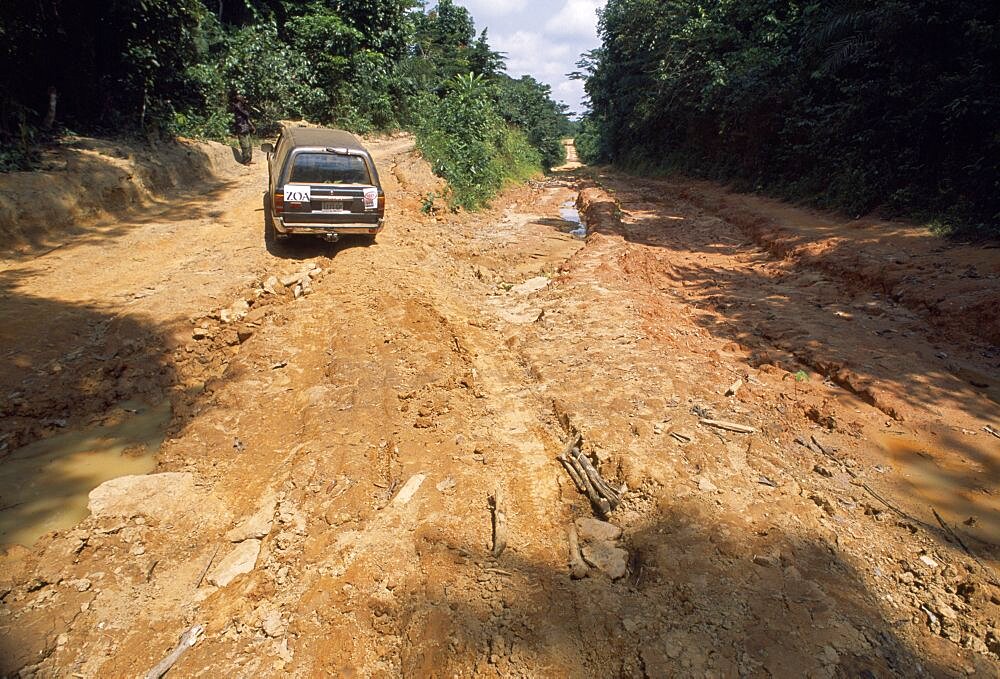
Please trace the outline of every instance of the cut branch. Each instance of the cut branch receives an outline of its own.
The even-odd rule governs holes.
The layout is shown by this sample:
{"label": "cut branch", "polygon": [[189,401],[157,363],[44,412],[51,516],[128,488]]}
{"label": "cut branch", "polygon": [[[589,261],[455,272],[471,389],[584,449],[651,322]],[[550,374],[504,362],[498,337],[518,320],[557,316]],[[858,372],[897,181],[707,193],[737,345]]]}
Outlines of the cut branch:
{"label": "cut branch", "polygon": [[488,499],[492,512],[492,537],[493,541],[491,551],[493,557],[498,558],[502,553],[506,547],[507,541],[507,520],[502,503],[502,494],[501,489],[497,487]]}
{"label": "cut branch", "polygon": [[701,418],[699,423],[704,425],[738,433],[751,434],[757,432],[754,427],[726,421]]}

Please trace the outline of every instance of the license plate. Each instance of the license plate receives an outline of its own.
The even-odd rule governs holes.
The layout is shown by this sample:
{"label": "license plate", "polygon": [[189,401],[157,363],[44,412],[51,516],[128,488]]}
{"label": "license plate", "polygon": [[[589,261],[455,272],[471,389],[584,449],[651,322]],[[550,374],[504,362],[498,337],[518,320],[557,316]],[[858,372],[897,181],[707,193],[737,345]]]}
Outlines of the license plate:
{"label": "license plate", "polygon": [[321,201],[321,209],[325,211],[345,211],[344,201],[340,200],[328,201]]}

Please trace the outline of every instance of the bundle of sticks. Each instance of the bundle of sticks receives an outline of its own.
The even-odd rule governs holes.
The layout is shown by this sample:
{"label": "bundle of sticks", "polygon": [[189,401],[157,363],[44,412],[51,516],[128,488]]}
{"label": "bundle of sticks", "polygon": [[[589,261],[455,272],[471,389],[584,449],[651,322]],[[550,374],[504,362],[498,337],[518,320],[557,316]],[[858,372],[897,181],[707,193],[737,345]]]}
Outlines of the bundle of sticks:
{"label": "bundle of sticks", "polygon": [[616,489],[603,479],[586,455],[581,452],[582,434],[576,433],[571,438],[564,449],[557,457],[579,490],[587,496],[596,510],[604,517],[608,516],[621,502],[626,489],[624,483],[620,488]]}

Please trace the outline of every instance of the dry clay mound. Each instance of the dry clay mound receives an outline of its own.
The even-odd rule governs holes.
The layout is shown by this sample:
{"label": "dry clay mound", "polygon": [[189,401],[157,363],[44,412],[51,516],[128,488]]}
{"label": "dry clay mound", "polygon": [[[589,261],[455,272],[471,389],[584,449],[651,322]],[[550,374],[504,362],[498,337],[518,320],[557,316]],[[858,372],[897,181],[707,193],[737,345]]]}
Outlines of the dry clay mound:
{"label": "dry clay mound", "polygon": [[217,188],[220,182],[241,169],[229,147],[219,143],[184,140],[154,145],[123,141],[69,136],[45,152],[41,170],[0,174],[0,235],[5,249],[30,250],[54,245],[69,233],[77,233],[84,227],[130,210],[157,204],[172,191]]}

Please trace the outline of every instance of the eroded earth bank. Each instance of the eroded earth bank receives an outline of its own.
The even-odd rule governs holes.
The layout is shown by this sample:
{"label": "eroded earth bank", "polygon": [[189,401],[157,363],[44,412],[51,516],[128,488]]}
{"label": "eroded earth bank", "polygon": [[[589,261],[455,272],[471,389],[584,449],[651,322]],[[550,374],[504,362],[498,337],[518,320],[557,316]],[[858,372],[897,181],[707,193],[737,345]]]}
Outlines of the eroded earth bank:
{"label": "eroded earth bank", "polygon": [[[440,187],[406,136],[370,142],[390,196],[390,225],[375,244],[265,244],[261,208],[264,167],[217,169],[204,185],[85,228],[52,246],[8,254],[0,273],[4,467],[4,540],[10,543],[0,564],[0,674],[48,677],[140,677],[168,655],[184,633],[200,625],[198,641],[179,657],[168,676],[997,676],[1000,639],[998,464],[1000,445],[999,259],[995,250],[946,243],[904,226],[835,219],[693,182],[636,180],[610,171],[574,167],[508,192],[483,214],[435,214],[423,198]],[[596,471],[625,495],[605,523],[556,458],[578,433]],[[92,448],[148,470],[99,485],[84,460]],[[575,203],[590,233],[581,240],[565,217]],[[506,549],[494,549],[494,513],[503,514]],[[571,568],[569,527],[579,540]],[[142,429],[155,414],[166,428]],[[58,463],[70,445],[77,463]]]}

